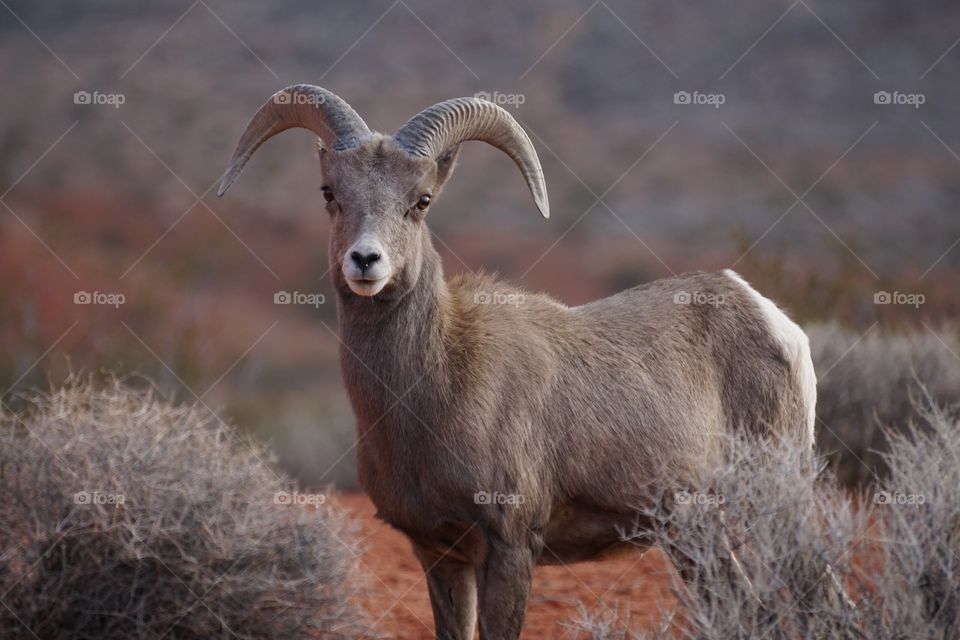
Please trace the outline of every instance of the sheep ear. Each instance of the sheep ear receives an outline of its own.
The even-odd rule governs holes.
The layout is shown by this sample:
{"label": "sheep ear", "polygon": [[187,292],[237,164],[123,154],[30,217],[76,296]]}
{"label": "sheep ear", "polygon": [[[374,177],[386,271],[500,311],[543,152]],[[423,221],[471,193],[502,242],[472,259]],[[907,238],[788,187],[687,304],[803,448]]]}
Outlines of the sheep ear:
{"label": "sheep ear", "polygon": [[456,144],[448,149],[439,156],[437,160],[438,171],[437,176],[437,190],[440,190],[452,174],[458,158],[460,150],[460,144]]}

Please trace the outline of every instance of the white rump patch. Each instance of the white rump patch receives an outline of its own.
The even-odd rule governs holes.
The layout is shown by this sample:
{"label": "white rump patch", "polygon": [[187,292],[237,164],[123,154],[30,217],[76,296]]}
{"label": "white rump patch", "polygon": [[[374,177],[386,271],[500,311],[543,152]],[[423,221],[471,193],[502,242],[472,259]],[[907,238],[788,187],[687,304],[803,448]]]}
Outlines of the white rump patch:
{"label": "white rump patch", "polygon": [[803,397],[805,398],[808,430],[811,447],[814,443],[816,388],[817,381],[809,346],[809,340],[804,331],[770,300],[759,293],[737,273],[727,268],[724,273],[744,288],[756,302],[766,320],[772,335],[776,341],[782,345],[786,358],[794,364]]}

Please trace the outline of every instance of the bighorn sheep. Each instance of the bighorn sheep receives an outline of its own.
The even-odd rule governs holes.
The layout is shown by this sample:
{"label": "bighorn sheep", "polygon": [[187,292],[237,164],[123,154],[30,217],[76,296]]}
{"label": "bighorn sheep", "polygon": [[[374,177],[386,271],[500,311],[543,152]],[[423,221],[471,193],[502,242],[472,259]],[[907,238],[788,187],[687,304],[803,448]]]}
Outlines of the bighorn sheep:
{"label": "bighorn sheep", "polygon": [[528,136],[504,109],[476,98],[457,98],[424,109],[391,136],[371,131],[353,109],[335,94],[313,85],[295,85],[278,92],[260,108],[243,133],[218,193],[224,193],[262,142],[293,126],[308,129],[319,137],[323,192],[332,225],[329,258],[338,304],[342,372],[358,424],[359,478],[384,520],[406,534],[426,572],[438,638],[472,638],[478,611],[482,639],[517,638],[521,630],[534,565],[592,559],[622,546],[618,527],[635,524],[635,506],[647,499],[659,476],[684,479],[720,454],[722,436],[747,427],[791,437],[812,447],[816,380],[804,331],[733,272],[695,273],[657,281],[574,308],[487,277],[470,274],[446,280],[425,221],[428,210],[451,175],[462,141],[481,140],[505,152],[517,164],[543,217],[550,213],[540,161]]}

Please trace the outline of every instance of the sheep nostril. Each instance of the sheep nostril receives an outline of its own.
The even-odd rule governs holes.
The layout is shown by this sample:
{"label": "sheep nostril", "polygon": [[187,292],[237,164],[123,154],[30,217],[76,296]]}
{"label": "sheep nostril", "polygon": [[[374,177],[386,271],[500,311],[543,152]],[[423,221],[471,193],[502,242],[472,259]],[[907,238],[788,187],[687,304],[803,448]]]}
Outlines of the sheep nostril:
{"label": "sheep nostril", "polygon": [[378,252],[372,252],[365,254],[363,254],[358,251],[353,251],[350,255],[351,258],[358,267],[363,271],[369,268],[370,265],[376,262],[381,258],[381,254]]}

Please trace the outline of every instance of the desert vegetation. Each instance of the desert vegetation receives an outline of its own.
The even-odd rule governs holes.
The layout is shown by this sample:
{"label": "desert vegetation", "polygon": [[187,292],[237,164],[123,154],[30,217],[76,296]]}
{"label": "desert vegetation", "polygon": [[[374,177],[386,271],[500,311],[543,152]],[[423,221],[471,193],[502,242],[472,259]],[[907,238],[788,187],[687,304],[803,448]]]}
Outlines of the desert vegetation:
{"label": "desert vegetation", "polygon": [[[63,386],[27,395],[3,415],[0,472],[5,508],[0,515],[0,591],[9,608],[0,609],[0,631],[4,637],[30,637],[28,627],[43,637],[113,638],[147,636],[272,638],[311,633],[319,637],[357,637],[368,629],[371,621],[357,604],[365,590],[356,525],[326,494],[301,491],[277,470],[268,448],[233,431],[204,406],[174,403],[141,379],[88,381],[72,376]],[[879,327],[864,334],[828,324],[809,327],[820,382],[817,459],[773,443],[733,442],[725,464],[679,494],[672,489],[647,513],[660,523],[655,543],[674,564],[697,567],[688,586],[673,572],[668,579],[677,604],[660,612],[660,625],[643,634],[607,609],[595,608],[568,623],[572,631],[594,639],[771,637],[955,637],[960,621],[960,501],[951,489],[960,485],[960,414],[953,407],[960,369],[952,330],[895,332]],[[277,496],[298,496],[310,502],[288,509]]]}
{"label": "desert vegetation", "polygon": [[[508,162],[477,144],[462,155],[463,168],[430,220],[446,275],[486,269],[573,306],[676,273],[732,267],[808,331],[818,376],[817,461],[783,450],[775,468],[749,444],[737,443],[725,465],[688,494],[727,498],[722,510],[667,508],[652,515],[683,526],[625,580],[638,595],[612,591],[618,559],[600,563],[588,590],[650,610],[644,572],[667,554],[700,567],[689,590],[671,581],[679,606],[665,606],[655,637],[960,637],[956,624],[956,516],[949,490],[958,484],[953,442],[960,391],[960,220],[957,216],[958,89],[960,4],[918,11],[909,3],[656,3],[494,0],[451,11],[439,0],[331,4],[211,0],[131,8],[115,1],[68,4],[8,0],[0,7],[6,107],[0,129],[0,507],[0,637],[119,637],[424,636],[431,614],[419,572],[399,589],[392,579],[414,560],[406,543],[389,542],[381,552],[395,560],[369,590],[357,579],[356,555],[374,517],[372,508],[352,521],[331,495],[298,510],[273,503],[275,493],[317,486],[356,491],[355,424],[337,362],[340,340],[325,250],[330,234],[315,164],[286,162],[286,154],[310,152],[313,141],[292,135],[265,148],[230,201],[213,198],[222,166],[249,111],[289,80],[322,81],[387,131],[437,99],[486,95],[529,129],[550,187],[551,221],[524,214],[530,197]],[[550,606],[586,600],[576,565],[559,567],[534,589],[541,616],[524,627],[530,637],[559,637]],[[587,605],[569,637],[632,638],[647,626]],[[922,90],[923,108],[877,102],[876,93]],[[70,375],[75,369],[149,378],[88,385]],[[679,104],[676,93],[722,91],[723,105]],[[875,303],[879,290],[925,296],[921,305]],[[354,596],[378,591],[371,629]],[[277,303],[278,294],[305,293],[318,304]],[[125,299],[117,305],[77,301],[92,292]],[[92,92],[122,98],[121,104],[77,101]],[[370,506],[361,494],[339,495],[343,504]],[[402,631],[389,610],[408,616]]]}
{"label": "desert vegetation", "polygon": [[359,552],[351,519],[322,493],[304,493],[274,469],[265,446],[243,438],[203,407],[171,404],[150,387],[139,392],[116,380],[96,385],[72,377],[64,387],[29,397],[21,414],[3,413],[0,434],[0,486],[4,505],[0,513],[0,590],[5,606],[0,609],[0,636],[5,638],[122,639],[139,637],[192,638],[235,638],[354,637],[363,619],[353,599],[362,586],[355,571]]}
{"label": "desert vegetation", "polygon": [[661,523],[656,541],[677,566],[694,566],[685,584],[676,575],[673,587],[680,606],[663,613],[661,627],[643,635],[629,631],[612,613],[583,615],[572,626],[595,640],[623,640],[635,638],[954,638],[960,631],[960,498],[953,489],[960,480],[960,420],[955,410],[941,409],[921,394],[911,427],[890,434],[883,455],[884,475],[871,490],[849,492],[832,475],[801,452],[770,442],[732,442],[726,462],[703,478],[703,483],[668,497],[643,513]]}
{"label": "desert vegetation", "polygon": [[876,326],[857,331],[834,324],[808,326],[812,355],[818,376],[817,421],[817,451],[826,456],[838,479],[845,485],[852,488],[875,484],[887,471],[888,433],[911,433],[915,426],[921,429],[928,422],[917,409],[926,396],[939,405],[950,405],[960,402],[960,342],[953,327],[922,325],[912,330],[891,330]]}

